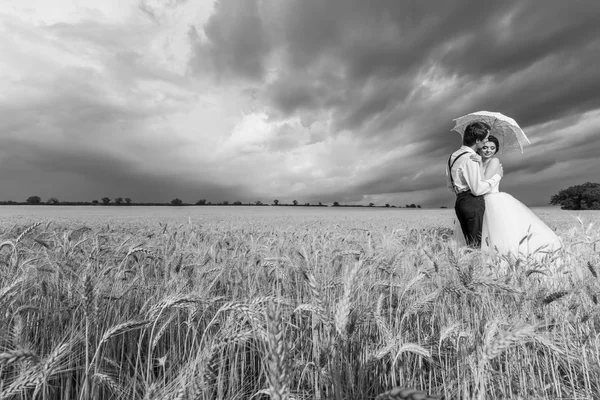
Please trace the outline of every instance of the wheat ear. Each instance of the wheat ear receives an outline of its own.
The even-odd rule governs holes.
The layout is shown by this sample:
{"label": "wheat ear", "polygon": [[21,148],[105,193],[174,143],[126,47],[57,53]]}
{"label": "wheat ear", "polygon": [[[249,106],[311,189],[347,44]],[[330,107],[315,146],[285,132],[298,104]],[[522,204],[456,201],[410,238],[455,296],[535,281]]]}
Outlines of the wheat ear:
{"label": "wheat ear", "polygon": [[36,354],[32,351],[27,349],[14,349],[16,350],[11,350],[0,354],[0,366],[7,365],[24,361],[30,360],[37,363],[38,358]]}
{"label": "wheat ear", "polygon": [[283,400],[288,398],[289,390],[287,382],[286,343],[284,337],[283,324],[280,307],[273,302],[269,302],[267,306],[266,316],[267,326],[267,355],[268,379],[270,388],[271,399],[278,400]]}
{"label": "wheat ear", "polygon": [[588,261],[587,266],[587,267],[590,272],[594,277],[594,278],[598,278],[598,274],[594,266],[591,262],[592,261]]}
{"label": "wheat ear", "polygon": [[316,304],[316,314],[323,324],[328,325],[330,324],[330,321],[326,314],[324,306],[324,302],[322,296],[321,291],[317,282],[314,276],[311,272],[305,270],[303,273],[308,283],[308,285],[312,294],[313,300]]}
{"label": "wheat ear", "polygon": [[35,388],[39,386],[42,382],[42,373],[41,368],[38,364],[33,368],[27,369],[24,373],[17,378],[5,391],[0,392],[0,399],[7,399],[27,389]]}
{"label": "wheat ear", "polygon": [[522,325],[520,326],[516,326],[510,331],[500,336],[486,344],[483,350],[482,358],[484,361],[493,359],[497,357],[514,343],[520,341],[525,337],[533,335],[535,330],[535,326],[527,325]]}
{"label": "wheat ear", "polygon": [[27,228],[19,235],[15,241],[15,245],[19,243],[21,239],[31,232],[37,227],[43,223],[40,221],[31,225]]}
{"label": "wheat ear", "polygon": [[347,337],[346,329],[349,318],[351,306],[351,295],[353,291],[356,278],[359,270],[362,265],[362,262],[356,262],[353,268],[351,269],[345,282],[344,292],[342,298],[338,304],[335,316],[335,327],[338,334],[344,339]]}
{"label": "wheat ear", "polygon": [[430,395],[423,391],[407,388],[397,387],[386,392],[382,393],[375,398],[375,400],[439,400],[443,399],[443,395]]}
{"label": "wheat ear", "polygon": [[543,305],[547,305],[563,297],[570,293],[567,291],[558,291],[550,294],[545,297],[542,301]]}
{"label": "wheat ear", "polygon": [[125,390],[119,382],[109,375],[104,373],[100,373],[96,372],[92,377],[93,381],[97,384],[102,385],[110,389],[111,392],[116,395],[121,395],[121,396],[125,394]]}

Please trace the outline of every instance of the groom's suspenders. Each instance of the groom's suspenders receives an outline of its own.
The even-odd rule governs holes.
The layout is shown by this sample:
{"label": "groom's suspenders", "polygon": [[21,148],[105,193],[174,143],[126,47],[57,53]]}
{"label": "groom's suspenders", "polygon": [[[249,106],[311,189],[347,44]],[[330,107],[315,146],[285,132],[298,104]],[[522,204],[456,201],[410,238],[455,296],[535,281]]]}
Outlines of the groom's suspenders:
{"label": "groom's suspenders", "polygon": [[459,194],[458,193],[456,186],[454,185],[454,181],[452,175],[452,168],[456,161],[462,156],[468,153],[468,151],[465,151],[457,156],[451,164],[451,155],[448,161],[448,169],[452,186],[455,192],[455,194]]}

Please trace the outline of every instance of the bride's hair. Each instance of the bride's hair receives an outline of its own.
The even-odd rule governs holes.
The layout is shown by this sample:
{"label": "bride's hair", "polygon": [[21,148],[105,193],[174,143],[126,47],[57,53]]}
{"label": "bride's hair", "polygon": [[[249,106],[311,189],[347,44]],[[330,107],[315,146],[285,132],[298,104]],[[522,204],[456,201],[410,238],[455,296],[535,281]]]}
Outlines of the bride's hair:
{"label": "bride's hair", "polygon": [[463,145],[467,146],[471,146],[475,144],[478,140],[480,141],[486,138],[490,129],[489,125],[483,122],[474,122],[468,125],[465,129],[463,136]]}
{"label": "bride's hair", "polygon": [[495,155],[498,151],[500,146],[499,143],[498,139],[494,136],[493,135],[489,135],[487,139],[488,142],[492,142],[494,143],[496,147],[496,150]]}

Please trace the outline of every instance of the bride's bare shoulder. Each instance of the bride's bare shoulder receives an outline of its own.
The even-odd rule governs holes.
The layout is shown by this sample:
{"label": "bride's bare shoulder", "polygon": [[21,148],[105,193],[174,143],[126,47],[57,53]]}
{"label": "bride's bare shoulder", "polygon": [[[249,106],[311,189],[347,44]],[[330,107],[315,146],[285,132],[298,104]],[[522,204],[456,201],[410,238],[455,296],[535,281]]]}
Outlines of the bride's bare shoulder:
{"label": "bride's bare shoulder", "polygon": [[496,166],[500,164],[500,160],[498,158],[494,157],[488,161],[488,165],[491,166]]}

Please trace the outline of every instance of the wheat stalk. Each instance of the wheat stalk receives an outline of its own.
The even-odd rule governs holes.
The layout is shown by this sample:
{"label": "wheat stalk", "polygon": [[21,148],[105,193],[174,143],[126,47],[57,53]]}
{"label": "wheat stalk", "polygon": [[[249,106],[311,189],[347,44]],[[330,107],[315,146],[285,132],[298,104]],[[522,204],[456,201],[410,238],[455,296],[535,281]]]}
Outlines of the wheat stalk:
{"label": "wheat stalk", "polygon": [[13,252],[14,252],[16,247],[14,243],[12,241],[8,240],[9,241],[5,241],[1,243],[0,244],[0,251],[5,247],[11,247]]}
{"label": "wheat stalk", "polygon": [[5,287],[0,290],[0,304],[1,306],[4,302],[8,302],[8,300],[16,293],[14,293],[17,286],[22,285],[24,282],[24,277],[20,276],[21,277],[16,278],[12,283]]}
{"label": "wheat stalk", "polygon": [[381,294],[378,299],[375,310],[373,313],[374,319],[379,330],[383,337],[385,342],[388,343],[390,342],[393,336],[387,324],[382,315],[383,301],[384,303],[385,295]]}
{"label": "wheat stalk", "polygon": [[157,345],[159,341],[166,331],[170,325],[174,318],[174,315],[171,315],[162,325],[155,334],[153,334],[151,347],[150,352],[150,354],[152,354]]}

